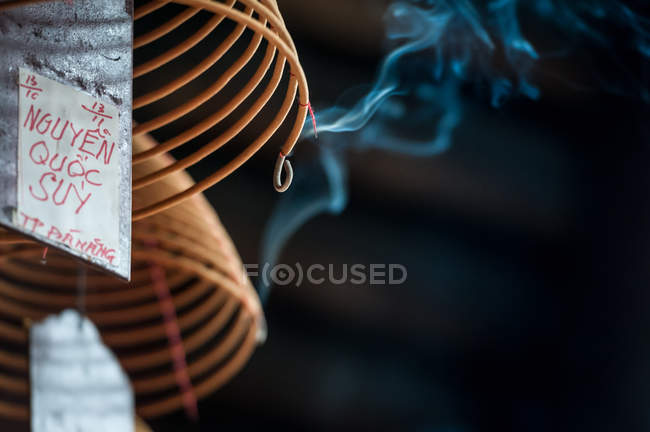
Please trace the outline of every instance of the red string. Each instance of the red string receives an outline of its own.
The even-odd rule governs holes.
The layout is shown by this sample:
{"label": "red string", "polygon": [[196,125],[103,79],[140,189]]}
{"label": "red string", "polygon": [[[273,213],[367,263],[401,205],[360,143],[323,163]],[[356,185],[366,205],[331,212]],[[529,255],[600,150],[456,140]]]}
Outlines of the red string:
{"label": "red string", "polygon": [[[311,117],[314,131],[315,138],[318,138],[317,128],[317,124],[314,113],[310,101],[308,101],[307,104],[298,104],[302,107],[307,106]],[[295,77],[294,73],[290,72],[290,76]]]}
{"label": "red string", "polygon": [[48,247],[45,247],[43,250],[41,261],[44,263],[46,262],[47,255],[48,251]]}
{"label": "red string", "polygon": [[152,262],[150,265],[150,271],[152,282],[158,298],[171,353],[173,364],[175,379],[180,390],[185,411],[188,416],[195,421],[198,420],[198,406],[196,396],[188,372],[188,368],[186,360],[186,353],[182,341],[181,333],[178,323],[175,307],[167,284],[164,270],[159,264]]}
{"label": "red string", "polygon": [[302,107],[307,106],[311,117],[314,131],[315,138],[318,138],[317,127],[317,125],[313,109],[310,102],[306,103],[308,104],[298,104]]}

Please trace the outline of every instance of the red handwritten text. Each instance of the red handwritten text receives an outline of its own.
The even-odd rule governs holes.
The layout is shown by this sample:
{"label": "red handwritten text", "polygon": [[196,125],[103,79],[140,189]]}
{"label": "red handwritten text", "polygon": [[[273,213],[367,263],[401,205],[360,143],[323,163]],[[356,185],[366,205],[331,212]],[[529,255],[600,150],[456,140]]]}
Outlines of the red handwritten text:
{"label": "red handwritten text", "polygon": [[115,249],[111,248],[100,238],[93,238],[89,239],[83,236],[81,231],[76,229],[62,230],[54,225],[48,224],[36,217],[30,216],[21,211],[22,224],[22,228],[34,234],[40,234],[50,240],[56,240],[71,248],[90,256],[105,260],[112,264],[115,259]]}

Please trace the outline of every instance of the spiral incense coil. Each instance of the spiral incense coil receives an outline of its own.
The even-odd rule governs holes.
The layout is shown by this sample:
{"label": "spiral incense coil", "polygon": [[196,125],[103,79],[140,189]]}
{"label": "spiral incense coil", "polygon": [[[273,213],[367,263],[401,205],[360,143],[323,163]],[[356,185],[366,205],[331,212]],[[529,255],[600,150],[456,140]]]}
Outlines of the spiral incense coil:
{"label": "spiral incense coil", "polygon": [[[293,174],[290,162],[286,159],[297,141],[310,108],[308,85],[295,46],[281,16],[276,0],[148,0],[136,0],[134,12],[134,96],[133,103],[134,117],[139,123],[133,128],[133,136],[138,137],[182,124],[181,131],[152,148],[132,154],[134,169],[152,158],[176,150],[184,156],[145,175],[133,176],[133,191],[163,182],[175,173],[188,169],[214,153],[236,137],[255,129],[252,123],[265,122],[263,130],[253,138],[245,137],[250,143],[234,158],[195,183],[173,193],[161,194],[156,200],[140,206],[134,206],[133,220],[140,220],[178,204],[214,185],[240,167],[271,139],[286,122],[290,129],[277,158],[273,175],[274,188],[282,192],[289,187]],[[197,59],[197,45],[224,29],[228,22],[235,26],[207,56]],[[0,3],[0,12],[17,6],[56,0],[26,0]],[[213,112],[205,107],[210,100],[219,100],[220,107]],[[178,36],[189,28],[196,30],[178,43]],[[253,73],[242,87],[234,82]],[[229,125],[215,136],[214,129],[224,125]],[[274,114],[264,113],[265,108],[273,110]],[[176,66],[172,74],[166,67]],[[269,123],[265,117],[273,117]]]}
{"label": "spiral incense coil", "polygon": [[[309,99],[306,79],[298,58],[295,46],[285,25],[275,0],[227,0],[223,2],[204,0],[178,0],[173,2],[163,1],[136,2],[134,15],[136,35],[141,19],[173,4],[186,6],[177,15],[155,28],[137,36],[134,40],[135,59],[134,80],[135,97],[133,103],[136,119],[139,110],[157,103],[164,106],[164,98],[187,87],[198,77],[222,59],[247,32],[253,33],[243,53],[209,86],[185,102],[134,126],[134,136],[155,131],[193,112],[201,112],[203,104],[224,90],[231,80],[245,68],[250,68],[256,54],[261,50],[265,53],[249,81],[222,107],[170,139],[151,149],[133,154],[134,167],[153,157],[186,145],[232,115],[237,109],[248,109],[225,131],[192,153],[165,167],[143,176],[133,178],[134,191],[159,182],[176,172],[190,167],[220,148],[242,132],[260,113],[282,86],[285,90],[283,103],[270,123],[237,157],[191,187],[134,210],[133,217],[138,220],[181,202],[189,197],[210,187],[231,173],[251,157],[277,132],[293,108],[294,116],[292,128],[278,158],[274,181],[277,190],[286,190],[291,180],[291,166],[285,158],[291,151],[299,136],[308,111]],[[167,80],[167,75],[159,75],[164,81],[155,90],[137,95],[139,78],[149,79],[151,74],[171,61],[181,61],[190,50],[219,26],[225,20],[233,21],[237,24],[228,36],[206,57],[197,63],[190,63],[185,73]],[[189,22],[201,12],[211,13],[211,17],[192,35],[179,44],[175,44],[158,56],[138,64],[139,51],[167,36],[180,26]],[[283,168],[287,174],[286,182],[278,181],[278,174]],[[256,101],[248,101],[253,93],[264,88]],[[286,76],[288,84],[280,86]],[[265,77],[269,82],[261,86]]]}
{"label": "spiral incense coil", "polygon": [[[46,265],[41,263],[43,248],[35,243],[5,244],[0,247],[0,416],[16,420],[29,420],[28,337],[23,320],[40,320],[65,308],[78,307],[97,325],[105,343],[115,352],[132,382],[136,397],[138,414],[147,419],[184,407],[188,390],[179,388],[178,373],[184,374],[191,382],[193,397],[203,398],[221,386],[241,369],[264,334],[265,327],[262,309],[253,287],[243,273],[243,266],[232,242],[202,194],[192,196],[183,206],[177,206],[134,224],[132,278],[130,283],[124,283],[107,274],[88,269],[84,291],[78,289],[81,264],[63,253],[54,250],[48,253]],[[155,267],[161,270],[175,313],[187,364],[186,371],[177,371],[173,366],[177,351],[168,340],[167,324],[163,318],[165,308],[156,293]],[[134,201],[147,206],[166,194],[192,187],[192,180],[183,172],[178,172],[134,193]],[[163,153],[136,166],[137,174],[153,172],[172,161],[170,156]],[[145,135],[134,140],[134,148],[143,151],[155,147],[156,143]]]}

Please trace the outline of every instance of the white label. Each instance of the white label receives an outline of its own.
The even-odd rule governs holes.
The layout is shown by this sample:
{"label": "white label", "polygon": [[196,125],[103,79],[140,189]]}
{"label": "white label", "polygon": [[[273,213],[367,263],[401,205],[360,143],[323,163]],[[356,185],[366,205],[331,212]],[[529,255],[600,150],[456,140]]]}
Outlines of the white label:
{"label": "white label", "polygon": [[98,331],[92,322],[72,310],[67,310],[58,315],[51,315],[41,323],[34,324],[30,330],[30,342],[31,432],[134,432],[134,397],[128,378],[116,357],[102,342]]}
{"label": "white label", "polygon": [[18,205],[15,222],[25,230],[44,237],[62,247],[76,250],[88,257],[93,257],[115,267],[119,262],[119,213],[120,153],[118,146],[120,133],[118,108],[70,87],[63,85],[20,67],[19,98],[18,195]]}

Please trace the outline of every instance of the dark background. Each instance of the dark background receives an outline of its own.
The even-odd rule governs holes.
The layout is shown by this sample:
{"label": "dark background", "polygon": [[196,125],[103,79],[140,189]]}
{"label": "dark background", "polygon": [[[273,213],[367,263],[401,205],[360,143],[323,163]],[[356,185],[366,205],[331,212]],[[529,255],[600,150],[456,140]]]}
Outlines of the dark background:
{"label": "dark background", "polygon": [[[642,431],[650,429],[650,351],[648,347],[650,260],[650,191],[648,106],[630,96],[614,96],[597,89],[576,90],[540,76],[543,97],[536,102],[516,98],[497,110],[486,99],[468,92],[466,117],[455,134],[453,147],[441,156],[418,159],[375,151],[350,154],[350,204],[341,216],[320,216],[303,227],[286,247],[281,262],[309,264],[398,263],[408,267],[408,281],[400,286],[325,285],[275,288],[266,306],[269,336],[242,372],[216,394],[200,403],[201,424],[190,425],[181,412],[150,422],[155,431],[214,430],[463,431]],[[298,48],[309,83],[313,108],[325,110],[344,89],[372,81],[383,51],[382,1],[316,1],[280,0],[279,4]],[[207,192],[246,263],[258,263],[262,232],[278,196],[271,187],[271,171],[279,144],[272,142],[240,170]],[[587,66],[569,61],[553,66],[578,78]],[[211,168],[200,165],[191,172],[199,179]],[[300,170],[300,142],[296,151],[295,170]],[[161,140],[171,129],[156,134]]]}

